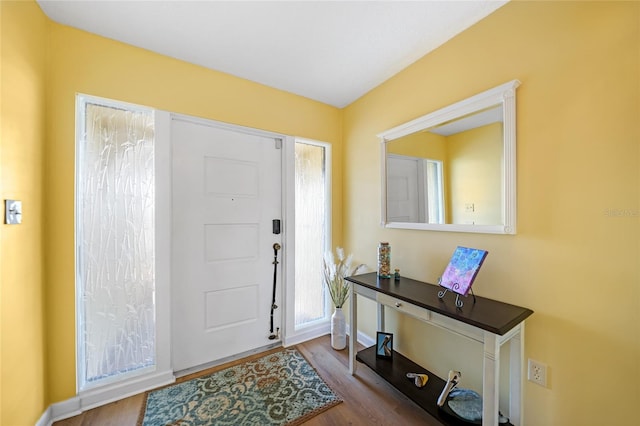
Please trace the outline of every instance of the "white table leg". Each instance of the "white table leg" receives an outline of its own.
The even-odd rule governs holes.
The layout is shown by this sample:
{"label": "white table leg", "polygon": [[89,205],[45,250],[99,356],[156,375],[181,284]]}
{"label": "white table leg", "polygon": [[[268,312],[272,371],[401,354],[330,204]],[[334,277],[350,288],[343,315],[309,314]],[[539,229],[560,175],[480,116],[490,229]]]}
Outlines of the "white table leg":
{"label": "white table leg", "polygon": [[385,326],[385,307],[382,303],[377,303],[377,323],[378,331],[386,331]]}
{"label": "white table leg", "polygon": [[523,419],[523,415],[522,406],[523,402],[522,383],[524,360],[524,321],[518,325],[519,331],[510,341],[510,361],[509,365],[510,373],[509,415],[510,421],[514,426],[518,426],[522,425]]}
{"label": "white table leg", "polygon": [[349,371],[351,375],[355,375],[357,370],[356,353],[357,331],[357,299],[356,301],[357,294],[353,290],[354,284],[351,284],[349,292],[350,294],[349,300],[350,305],[349,314]]}
{"label": "white table leg", "polygon": [[483,413],[482,426],[498,426],[499,384],[500,356],[500,345],[496,335],[485,331],[484,336],[483,389]]}

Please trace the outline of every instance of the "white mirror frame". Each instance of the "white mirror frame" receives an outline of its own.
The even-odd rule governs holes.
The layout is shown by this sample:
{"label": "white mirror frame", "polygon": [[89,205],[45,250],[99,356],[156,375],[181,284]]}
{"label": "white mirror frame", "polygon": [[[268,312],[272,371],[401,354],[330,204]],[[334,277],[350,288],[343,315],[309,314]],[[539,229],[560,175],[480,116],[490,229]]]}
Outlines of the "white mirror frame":
{"label": "white mirror frame", "polygon": [[[378,134],[381,144],[381,177],[382,181],[381,206],[381,225],[388,228],[483,233],[506,234],[516,234],[516,119],[515,90],[520,84],[519,80],[514,80],[433,112]],[[503,108],[503,166],[502,189],[502,225],[444,224],[414,223],[400,222],[387,222],[387,143],[404,136],[412,134],[487,108],[501,104]]]}

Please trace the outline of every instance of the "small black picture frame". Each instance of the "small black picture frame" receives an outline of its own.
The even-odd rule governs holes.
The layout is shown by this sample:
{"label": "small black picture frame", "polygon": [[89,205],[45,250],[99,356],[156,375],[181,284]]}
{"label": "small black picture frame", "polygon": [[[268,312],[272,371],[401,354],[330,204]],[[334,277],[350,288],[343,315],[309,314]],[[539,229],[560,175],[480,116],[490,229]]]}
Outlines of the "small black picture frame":
{"label": "small black picture frame", "polygon": [[384,332],[377,332],[376,345],[376,357],[378,358],[391,359],[393,356],[393,334]]}

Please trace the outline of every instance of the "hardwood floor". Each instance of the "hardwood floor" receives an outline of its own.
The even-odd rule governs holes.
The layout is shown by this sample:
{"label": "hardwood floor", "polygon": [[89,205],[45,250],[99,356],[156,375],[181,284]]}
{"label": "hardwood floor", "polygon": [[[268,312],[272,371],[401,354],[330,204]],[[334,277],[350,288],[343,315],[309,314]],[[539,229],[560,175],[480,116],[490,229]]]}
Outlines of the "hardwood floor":
{"label": "hardwood floor", "polygon": [[[342,403],[320,414],[306,422],[304,426],[337,425],[419,425],[440,425],[433,418],[364,365],[359,364],[357,374],[352,377],[348,372],[348,350],[336,351],[331,348],[329,336],[325,336],[297,345],[297,349],[302,353],[336,394],[342,399]],[[87,411],[77,416],[54,423],[54,426],[132,426],[136,425],[144,400],[144,394],[139,394],[110,404]],[[252,358],[263,356],[266,352],[213,368],[207,372],[216,371]],[[178,381],[183,381],[206,372],[200,372],[193,375],[180,378]]]}

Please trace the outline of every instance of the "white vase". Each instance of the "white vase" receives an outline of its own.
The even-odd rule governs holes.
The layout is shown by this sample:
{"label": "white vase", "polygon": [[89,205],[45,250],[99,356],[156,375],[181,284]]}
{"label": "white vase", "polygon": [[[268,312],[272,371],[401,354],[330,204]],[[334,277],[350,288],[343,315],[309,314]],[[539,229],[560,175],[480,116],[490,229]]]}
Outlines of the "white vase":
{"label": "white vase", "polygon": [[342,308],[336,308],[331,318],[331,345],[333,349],[340,350],[344,349],[346,346],[346,322],[344,313]]}

